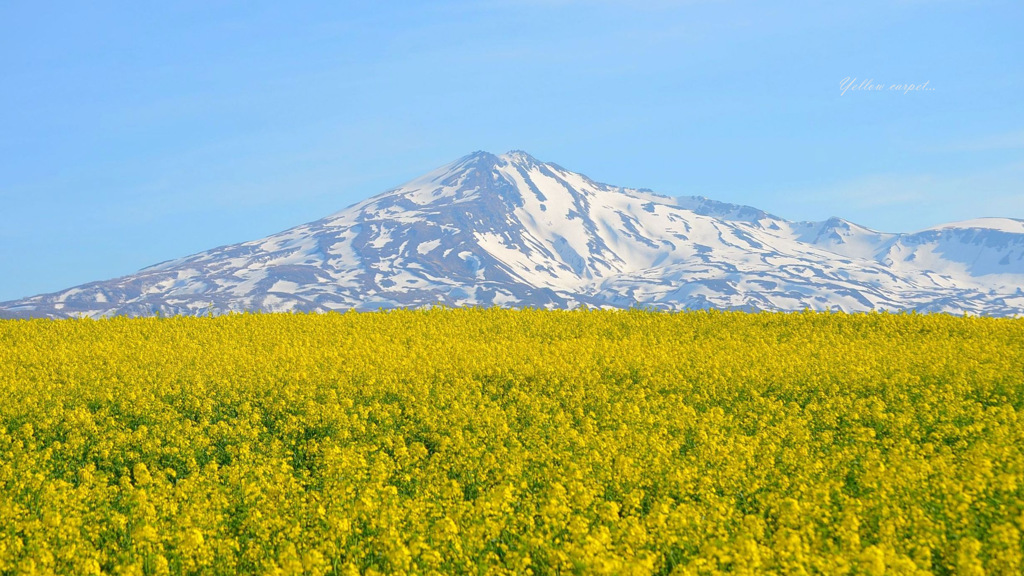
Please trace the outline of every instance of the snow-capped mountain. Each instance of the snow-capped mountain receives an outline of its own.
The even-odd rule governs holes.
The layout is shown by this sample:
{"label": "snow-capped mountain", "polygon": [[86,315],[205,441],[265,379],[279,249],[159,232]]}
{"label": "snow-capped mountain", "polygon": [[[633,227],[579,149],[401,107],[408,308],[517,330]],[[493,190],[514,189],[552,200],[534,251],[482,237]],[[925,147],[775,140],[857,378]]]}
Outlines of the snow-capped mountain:
{"label": "snow-capped mountain", "polygon": [[348,310],[441,305],[454,306],[577,307],[734,308],[775,310],[826,309],[854,311],[881,309],[1000,315],[1024,314],[1024,220],[988,218],[948,224],[911,234],[883,234],[837,218],[821,222],[791,222],[754,208],[727,204],[700,197],[669,198],[649,191],[608,186],[517,151],[499,155],[479,151],[408,183],[322,219],[259,240],[226,246],[156,265],[129,276],[0,304],[0,315],[46,317],[218,313],[232,311]]}

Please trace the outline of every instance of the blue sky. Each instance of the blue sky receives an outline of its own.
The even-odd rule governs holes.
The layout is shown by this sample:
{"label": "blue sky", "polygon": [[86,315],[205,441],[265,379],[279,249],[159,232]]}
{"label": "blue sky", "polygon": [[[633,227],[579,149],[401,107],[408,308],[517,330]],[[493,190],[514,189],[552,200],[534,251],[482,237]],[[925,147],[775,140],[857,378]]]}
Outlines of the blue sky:
{"label": "blue sky", "polygon": [[[797,221],[836,215],[884,231],[911,231],[954,220],[983,216],[1024,217],[1024,3],[1015,0],[794,1],[790,2],[501,0],[414,2],[280,2],[48,3],[7,0],[0,10],[0,301],[131,273],[147,265],[229,243],[253,239],[327,215],[475,150],[522,150],[604,182],[749,204]],[[872,80],[886,89],[841,91],[842,79]],[[887,89],[889,85],[926,83],[929,89],[904,93]]]}

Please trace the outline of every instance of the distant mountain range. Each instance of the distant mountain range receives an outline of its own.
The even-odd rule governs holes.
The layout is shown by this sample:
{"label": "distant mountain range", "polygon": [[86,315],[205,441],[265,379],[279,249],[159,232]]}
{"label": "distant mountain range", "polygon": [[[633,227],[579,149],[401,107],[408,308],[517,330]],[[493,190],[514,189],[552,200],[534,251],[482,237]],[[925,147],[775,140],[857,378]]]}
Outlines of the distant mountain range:
{"label": "distant mountain range", "polygon": [[880,233],[838,218],[820,222],[791,222],[752,207],[722,203],[702,197],[666,197],[650,191],[609,186],[515,150],[499,156],[480,151],[330,216],[257,240],[231,245],[151,266],[131,275],[0,304],[0,317],[43,317],[224,313],[232,311],[319,311],[433,306],[492,306],[552,308],[599,307],[708,308],[766,310],[910,310],[1004,316],[1024,315],[1024,219],[984,218],[947,224],[909,234]]}

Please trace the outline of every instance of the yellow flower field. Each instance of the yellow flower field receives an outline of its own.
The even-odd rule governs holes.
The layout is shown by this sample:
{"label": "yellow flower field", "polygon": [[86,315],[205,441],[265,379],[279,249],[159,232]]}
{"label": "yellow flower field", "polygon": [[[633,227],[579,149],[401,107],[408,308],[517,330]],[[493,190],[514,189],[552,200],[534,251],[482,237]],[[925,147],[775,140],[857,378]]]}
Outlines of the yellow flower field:
{"label": "yellow flower field", "polygon": [[1024,568],[1024,320],[885,314],[537,311],[438,309],[369,313],[49,321],[0,321],[0,574],[716,574],[1020,574]]}

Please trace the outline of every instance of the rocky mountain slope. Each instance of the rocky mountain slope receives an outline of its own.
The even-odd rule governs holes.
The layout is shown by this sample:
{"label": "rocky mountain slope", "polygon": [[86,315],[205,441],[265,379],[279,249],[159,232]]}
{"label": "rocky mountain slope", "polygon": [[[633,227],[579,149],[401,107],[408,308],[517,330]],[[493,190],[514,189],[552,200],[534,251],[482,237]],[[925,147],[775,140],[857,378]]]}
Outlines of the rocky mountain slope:
{"label": "rocky mountain slope", "polygon": [[910,234],[880,233],[837,218],[821,222],[791,222],[751,207],[731,205],[699,197],[670,198],[648,191],[605,185],[518,151],[497,155],[479,151],[410,182],[327,217],[257,240],[218,248],[146,268],[133,275],[0,304],[0,315],[44,317],[222,313],[232,311],[318,311],[430,306],[599,307],[649,306],[661,309],[728,308],[775,310],[825,309],[859,311],[876,309],[934,311],[1008,316],[1024,314],[1024,220],[989,218],[953,223]]}

